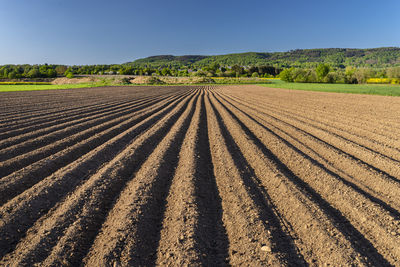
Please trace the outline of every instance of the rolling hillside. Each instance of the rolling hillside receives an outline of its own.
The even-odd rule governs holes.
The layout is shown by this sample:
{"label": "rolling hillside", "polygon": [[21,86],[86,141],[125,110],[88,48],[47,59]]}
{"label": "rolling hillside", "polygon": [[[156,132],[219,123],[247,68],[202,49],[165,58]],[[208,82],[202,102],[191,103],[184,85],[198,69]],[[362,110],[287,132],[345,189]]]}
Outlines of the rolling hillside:
{"label": "rolling hillside", "polygon": [[400,66],[400,47],[383,47],[381,48],[361,49],[339,48],[315,49],[299,49],[286,52],[261,53],[253,52],[209,56],[193,55],[178,56],[168,55],[153,56],[126,63],[130,65],[154,67],[200,67],[211,64],[216,62],[223,66],[231,66],[236,64],[244,66],[251,65],[274,65],[282,67],[308,67],[317,65],[321,62],[325,62],[337,67],[355,66],[362,67],[378,67]]}

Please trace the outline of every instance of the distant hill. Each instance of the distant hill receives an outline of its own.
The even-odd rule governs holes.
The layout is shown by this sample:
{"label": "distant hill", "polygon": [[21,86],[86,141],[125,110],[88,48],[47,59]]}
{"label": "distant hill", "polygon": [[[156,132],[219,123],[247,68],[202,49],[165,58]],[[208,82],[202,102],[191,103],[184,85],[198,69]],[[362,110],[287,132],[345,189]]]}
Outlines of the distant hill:
{"label": "distant hill", "polygon": [[243,66],[258,65],[271,65],[279,67],[313,67],[322,62],[328,63],[336,67],[356,66],[357,67],[373,67],[377,68],[395,66],[400,66],[400,47],[383,47],[381,48],[362,49],[340,48],[312,49],[299,49],[286,52],[280,52],[264,53],[252,52],[210,56],[194,55],[177,56],[169,55],[152,56],[126,63],[126,64],[135,66],[159,68],[166,67],[172,67],[176,68],[183,67],[202,67],[216,62],[223,66],[228,66],[239,65]]}
{"label": "distant hill", "polygon": [[136,61],[127,64],[131,64],[143,66],[166,66],[170,65],[177,66],[194,64],[194,63],[202,60],[208,57],[209,56],[193,55],[176,56],[170,55],[160,55],[156,56],[152,56],[145,58],[136,60]]}

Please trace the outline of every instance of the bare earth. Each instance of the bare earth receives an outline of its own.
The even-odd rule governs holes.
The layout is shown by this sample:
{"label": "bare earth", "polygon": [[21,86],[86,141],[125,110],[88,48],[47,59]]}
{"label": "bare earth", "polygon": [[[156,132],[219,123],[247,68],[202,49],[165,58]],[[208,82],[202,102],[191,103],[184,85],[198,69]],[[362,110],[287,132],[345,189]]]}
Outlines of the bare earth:
{"label": "bare earth", "polygon": [[154,265],[259,266],[348,265],[371,266],[400,266],[400,97],[389,97],[294,91],[254,86],[165,87],[119,87],[0,93],[0,266],[150,266]]}

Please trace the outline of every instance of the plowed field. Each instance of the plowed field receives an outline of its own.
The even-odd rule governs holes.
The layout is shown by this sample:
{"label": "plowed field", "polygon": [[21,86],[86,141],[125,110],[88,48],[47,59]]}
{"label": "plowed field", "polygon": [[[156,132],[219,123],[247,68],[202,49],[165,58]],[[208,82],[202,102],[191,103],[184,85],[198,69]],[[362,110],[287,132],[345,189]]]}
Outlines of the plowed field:
{"label": "plowed field", "polygon": [[180,87],[119,87],[8,93],[0,93],[0,266],[147,266],[158,265],[253,266],[352,265],[379,266],[400,265],[400,98],[390,97],[295,91],[254,86]]}

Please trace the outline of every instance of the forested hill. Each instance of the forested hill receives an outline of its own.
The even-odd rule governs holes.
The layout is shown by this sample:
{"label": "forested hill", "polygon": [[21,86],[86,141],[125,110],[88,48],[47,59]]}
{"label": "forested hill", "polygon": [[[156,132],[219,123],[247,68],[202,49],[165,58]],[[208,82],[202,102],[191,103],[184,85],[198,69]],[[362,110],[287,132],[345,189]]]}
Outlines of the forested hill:
{"label": "forested hill", "polygon": [[344,67],[348,66],[365,67],[373,67],[377,68],[395,66],[400,66],[400,47],[381,47],[383,48],[361,49],[338,48],[316,49],[301,49],[284,52],[262,53],[252,52],[222,55],[206,56],[197,55],[175,56],[169,55],[153,56],[136,60],[127,64],[136,66],[157,68],[162,67],[201,67],[216,63],[222,66],[228,66],[239,65],[243,66],[256,65],[272,65],[278,67],[314,67],[322,62],[328,63],[334,67]]}

